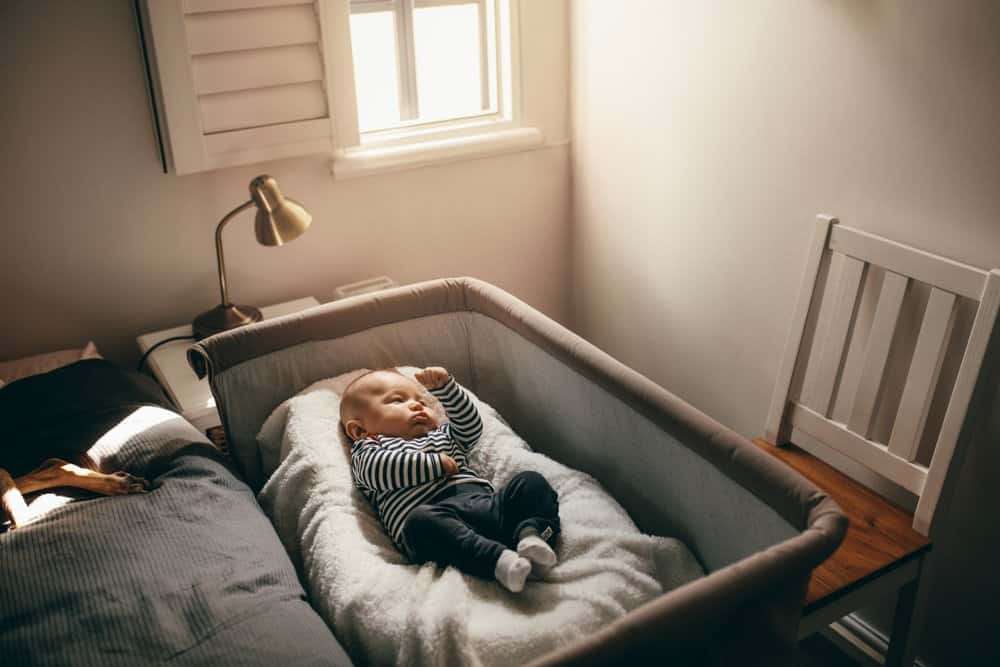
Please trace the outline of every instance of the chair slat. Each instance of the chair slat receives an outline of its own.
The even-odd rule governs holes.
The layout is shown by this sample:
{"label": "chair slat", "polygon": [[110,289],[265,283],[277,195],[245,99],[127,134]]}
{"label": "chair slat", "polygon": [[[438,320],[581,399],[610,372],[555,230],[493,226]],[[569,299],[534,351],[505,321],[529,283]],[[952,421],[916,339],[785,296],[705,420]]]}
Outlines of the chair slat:
{"label": "chair slat", "polygon": [[817,276],[831,226],[837,222],[835,218],[821,215],[816,218],[808,252],[797,302],[791,320],[789,331],[777,377],[765,426],[765,438],[770,442],[777,445],[785,444],[790,436],[790,430],[783,419],[789,390],[797,362],[806,320],[813,300],[818,297],[814,294]]}
{"label": "chair slat", "polygon": [[982,291],[982,287],[987,275],[986,271],[855,229],[839,225],[831,232],[829,246],[832,250],[910,277],[960,295],[979,300]]}
{"label": "chair slat", "polygon": [[918,337],[914,353],[889,441],[889,451],[910,461],[915,459],[946,349],[954,318],[955,295],[933,287],[929,298]]}
{"label": "chair slat", "polygon": [[881,393],[884,373],[903,300],[909,284],[909,278],[886,270],[873,322],[866,346],[861,376],[848,421],[848,429],[867,439],[870,434],[873,418]]}
{"label": "chair slat", "polygon": [[914,528],[920,532],[927,533],[961,431],[990,337],[1000,309],[1000,270],[994,269],[989,274],[981,294],[980,303],[970,334],[969,339],[935,447],[926,484],[919,499],[914,521]]}
{"label": "chair slat", "polygon": [[925,484],[927,476],[927,468],[907,461],[890,453],[885,446],[866,439],[850,431],[843,425],[833,422],[804,405],[793,402],[790,409],[789,419],[794,426],[866,467],[892,481],[915,494],[919,494]]}
{"label": "chair slat", "polygon": [[822,342],[818,369],[807,389],[803,402],[825,417],[829,415],[836,380],[843,363],[845,344],[856,314],[859,288],[865,267],[864,263],[840,253],[834,253],[833,261],[840,270],[840,278],[836,286],[834,307],[825,320],[826,335]]}

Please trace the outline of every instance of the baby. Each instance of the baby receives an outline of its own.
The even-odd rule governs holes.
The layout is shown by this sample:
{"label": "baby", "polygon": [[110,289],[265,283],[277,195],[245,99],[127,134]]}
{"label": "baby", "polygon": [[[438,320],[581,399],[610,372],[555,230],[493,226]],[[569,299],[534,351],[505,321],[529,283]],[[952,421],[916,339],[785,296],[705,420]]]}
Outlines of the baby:
{"label": "baby", "polygon": [[[373,505],[385,530],[409,560],[420,564],[431,560],[441,565],[452,565],[467,573],[496,580],[511,592],[521,592],[529,574],[541,575],[556,562],[556,555],[547,542],[559,534],[558,496],[540,473],[529,471],[518,474],[499,491],[466,465],[466,455],[482,434],[482,421],[474,403],[443,367],[428,367],[416,373],[416,383],[394,370],[371,371],[354,380],[343,392],[340,415],[342,426],[353,443],[351,453],[353,480]],[[433,409],[425,388],[439,399],[449,419],[442,423]]]}

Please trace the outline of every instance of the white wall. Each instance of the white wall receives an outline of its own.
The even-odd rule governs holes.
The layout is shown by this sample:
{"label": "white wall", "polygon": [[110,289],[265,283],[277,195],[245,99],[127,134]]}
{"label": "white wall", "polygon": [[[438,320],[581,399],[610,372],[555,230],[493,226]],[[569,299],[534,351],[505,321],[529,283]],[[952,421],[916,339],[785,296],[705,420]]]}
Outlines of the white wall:
{"label": "white wall", "polygon": [[0,6],[0,44],[5,94],[0,113],[3,152],[0,180],[5,186],[0,254],[0,309],[6,322],[0,329],[0,360],[95,341],[107,357],[134,362],[136,334],[184,323],[219,301],[212,235],[221,217],[248,197],[247,184],[258,173],[274,174],[285,194],[302,202],[315,218],[304,237],[282,248],[262,248],[254,240],[249,212],[227,224],[224,243],[231,297],[238,302],[264,305],[308,294],[327,302],[335,286],[385,273],[404,283],[451,275],[474,275],[503,287],[561,321],[568,316],[568,85],[567,10],[564,0],[526,6],[522,14],[527,116],[555,146],[529,152],[334,183],[326,156],[300,158],[182,177],[161,173],[131,0],[93,2],[20,0]]}
{"label": "white wall", "polygon": [[[814,214],[832,212],[848,224],[981,267],[1000,267],[1000,3],[987,0],[953,2],[785,0],[724,1],[582,0],[572,3],[573,241],[574,324],[586,337],[749,438],[761,435]],[[1000,523],[991,518],[1000,482],[997,419],[961,470],[962,490],[944,498],[949,527],[936,532],[935,558],[923,589],[926,620],[919,651],[937,666],[983,664],[997,656],[995,600],[1000,592],[994,570],[1000,548]]]}

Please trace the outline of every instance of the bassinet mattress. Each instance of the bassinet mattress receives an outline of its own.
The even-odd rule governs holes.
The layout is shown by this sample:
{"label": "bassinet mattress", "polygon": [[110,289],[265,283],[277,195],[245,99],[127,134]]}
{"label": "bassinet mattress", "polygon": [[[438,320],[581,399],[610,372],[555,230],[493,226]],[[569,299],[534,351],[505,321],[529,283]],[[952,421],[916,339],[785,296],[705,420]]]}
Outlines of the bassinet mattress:
{"label": "bassinet mattress", "polygon": [[[311,600],[358,664],[450,665],[519,665],[603,626],[641,604],[704,574],[697,561],[679,540],[641,534],[626,513],[594,479],[531,450],[489,405],[475,399],[485,424],[482,437],[470,453],[470,465],[498,487],[524,469],[540,471],[559,493],[563,533],[554,545],[561,561],[540,581],[530,581],[523,592],[514,596],[495,583],[431,564],[412,565],[396,550],[366,499],[352,486],[348,443],[338,426],[339,392],[356,372],[320,382],[280,406],[264,425],[258,440],[265,460],[281,461],[258,497],[288,549],[299,562]],[[401,369],[410,377],[416,369]]]}

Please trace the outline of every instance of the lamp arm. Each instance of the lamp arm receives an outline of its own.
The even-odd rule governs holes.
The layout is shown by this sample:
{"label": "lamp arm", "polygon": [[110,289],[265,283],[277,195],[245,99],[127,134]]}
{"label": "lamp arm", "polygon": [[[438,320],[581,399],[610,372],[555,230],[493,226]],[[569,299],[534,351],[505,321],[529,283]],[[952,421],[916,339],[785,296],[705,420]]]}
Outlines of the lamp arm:
{"label": "lamp arm", "polygon": [[223,250],[222,243],[222,231],[227,222],[239,213],[253,205],[253,200],[248,200],[228,213],[220,222],[216,228],[215,237],[215,242],[219,280],[221,300],[222,305],[227,307],[231,305],[228,298]]}

